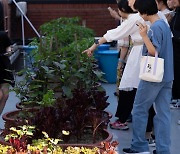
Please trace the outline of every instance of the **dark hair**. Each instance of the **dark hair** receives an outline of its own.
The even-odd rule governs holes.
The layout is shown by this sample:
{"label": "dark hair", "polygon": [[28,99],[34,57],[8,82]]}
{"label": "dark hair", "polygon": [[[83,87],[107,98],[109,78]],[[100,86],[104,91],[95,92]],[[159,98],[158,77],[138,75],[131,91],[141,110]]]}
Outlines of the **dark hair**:
{"label": "dark hair", "polygon": [[135,13],[131,8],[130,6],[129,8],[128,1],[129,0],[121,0],[117,3],[118,5],[119,10],[125,13]]}
{"label": "dark hair", "polygon": [[155,14],[158,12],[157,4],[155,0],[136,0],[134,6],[135,9],[139,11],[137,12],[140,12],[140,14],[154,15]]}

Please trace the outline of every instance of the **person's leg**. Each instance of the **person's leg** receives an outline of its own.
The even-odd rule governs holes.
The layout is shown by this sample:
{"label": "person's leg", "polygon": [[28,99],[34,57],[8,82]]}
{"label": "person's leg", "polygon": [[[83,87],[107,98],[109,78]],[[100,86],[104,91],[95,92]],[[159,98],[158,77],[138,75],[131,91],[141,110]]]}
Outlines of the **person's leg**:
{"label": "person's leg", "polygon": [[171,90],[172,83],[166,83],[166,84],[159,93],[158,96],[155,101],[156,108],[157,112],[154,118],[154,128],[156,140],[156,150],[157,154],[170,154],[170,110],[169,103],[171,102],[172,90],[171,92],[172,88]]}
{"label": "person's leg", "polygon": [[140,81],[139,87],[138,87],[136,95],[132,113],[133,119],[133,137],[131,147],[133,149],[140,152],[149,151],[149,148],[148,143],[145,136],[148,118],[148,112],[150,108],[155,100],[159,92],[162,87],[162,84],[149,82],[144,81]]}
{"label": "person's leg", "polygon": [[152,136],[154,126],[153,121],[153,119],[155,115],[155,113],[153,105],[152,105],[150,109],[149,108],[149,113],[147,126],[146,129],[146,138],[148,141],[149,146],[155,146],[155,141],[153,137]]}
{"label": "person's leg", "polygon": [[119,93],[119,99],[117,108],[115,116],[119,118],[119,120],[121,123],[125,123],[131,113],[134,101],[134,100],[136,93],[136,89],[131,90],[133,91],[122,91],[122,89]]}
{"label": "person's leg", "polygon": [[153,119],[155,115],[155,111],[154,110],[153,105],[152,105],[149,110],[149,114],[148,121],[147,125],[146,132],[152,132],[153,128]]}
{"label": "person's leg", "polygon": [[3,83],[5,84],[1,84],[0,87],[0,115],[1,115],[5,106],[7,100],[9,96],[9,84],[7,83]]}
{"label": "person's leg", "polygon": [[110,124],[110,128],[114,129],[123,130],[128,130],[129,128],[126,123],[126,122],[128,118],[131,113],[132,109],[135,96],[136,92],[136,89],[131,90],[133,91],[122,91],[122,89],[119,93],[119,97],[118,104],[115,116],[118,118],[115,122],[111,122]]}
{"label": "person's leg", "polygon": [[180,62],[179,58],[180,59],[179,44],[177,44],[177,43],[173,41],[174,61],[174,77],[172,89],[172,98],[176,100],[179,99],[180,99],[180,82],[179,77],[180,79],[180,75],[179,68]]}

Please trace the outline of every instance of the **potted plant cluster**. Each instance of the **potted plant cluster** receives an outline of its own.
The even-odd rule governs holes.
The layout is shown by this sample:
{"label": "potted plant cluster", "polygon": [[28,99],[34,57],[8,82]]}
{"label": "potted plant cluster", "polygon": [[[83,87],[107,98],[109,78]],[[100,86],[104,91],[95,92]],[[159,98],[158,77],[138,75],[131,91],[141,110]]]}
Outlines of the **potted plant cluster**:
{"label": "potted plant cluster", "polygon": [[[33,137],[35,129],[35,127],[33,126],[28,125],[24,125],[22,126],[18,126],[18,128],[12,127],[10,129],[10,133],[5,137],[5,141],[8,141],[6,142],[1,142],[0,145],[0,153],[7,154],[70,154],[75,153],[80,154],[90,154],[88,153],[95,154],[117,154],[116,150],[114,149],[116,148],[118,144],[116,141],[111,142],[103,142],[101,143],[101,147],[90,147],[92,148],[84,147],[75,147],[71,146],[64,148],[58,145],[58,141],[59,142],[63,141],[61,139],[57,139],[51,138],[49,136],[46,132],[42,132],[44,136],[43,137],[42,139],[35,139],[30,142],[32,143],[27,144],[29,139]],[[65,131],[61,132],[66,135],[69,135],[69,132]]]}
{"label": "potted plant cluster", "polygon": [[[94,34],[92,30],[84,27],[79,24],[80,20],[79,18],[59,18],[40,26],[42,37],[37,42],[36,38],[31,44],[37,46],[32,52],[31,55],[33,59],[31,67],[23,69],[24,79],[17,84],[14,89],[21,102],[21,110],[18,110],[19,115],[15,117],[15,121],[14,122],[6,120],[8,115],[2,117],[6,122],[4,134],[4,138],[9,133],[8,131],[11,126],[16,127],[27,123],[37,127],[33,133],[33,139],[40,139],[45,135],[41,132],[45,132],[52,138],[60,138],[63,140],[62,144],[73,144],[77,143],[82,144],[91,136],[92,140],[87,143],[92,144],[98,143],[105,138],[112,139],[112,136],[105,130],[109,121],[110,115],[109,113],[104,111],[109,104],[107,101],[108,97],[105,91],[99,83],[99,81],[104,81],[102,72],[98,69],[94,58],[81,53],[94,41]],[[67,136],[62,133],[63,129],[71,133]],[[84,136],[84,134],[91,134],[88,136]]]}

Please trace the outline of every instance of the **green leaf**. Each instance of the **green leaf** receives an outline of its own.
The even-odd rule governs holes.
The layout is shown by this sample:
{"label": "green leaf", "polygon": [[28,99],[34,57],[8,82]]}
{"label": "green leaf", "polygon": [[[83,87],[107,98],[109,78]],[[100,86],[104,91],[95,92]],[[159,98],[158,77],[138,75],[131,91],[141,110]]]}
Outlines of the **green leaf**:
{"label": "green leaf", "polygon": [[70,87],[64,86],[62,87],[64,94],[68,97],[72,97],[72,92]]}

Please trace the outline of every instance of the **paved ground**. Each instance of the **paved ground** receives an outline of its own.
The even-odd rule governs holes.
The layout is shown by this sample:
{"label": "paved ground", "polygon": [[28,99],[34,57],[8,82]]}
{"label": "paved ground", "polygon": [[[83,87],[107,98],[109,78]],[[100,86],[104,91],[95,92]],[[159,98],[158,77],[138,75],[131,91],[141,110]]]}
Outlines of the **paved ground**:
{"label": "paved ground", "polygon": [[[177,121],[179,117],[180,119],[180,110],[176,109],[177,110],[173,109],[171,113],[172,113],[171,133],[172,146],[171,147],[171,154],[180,154],[180,125],[177,125]],[[119,145],[117,149],[119,154],[122,154],[122,148],[131,146],[130,145],[132,133],[132,131],[131,122],[129,125],[130,129],[127,131],[113,130],[109,128],[109,130],[113,135],[115,141],[116,139],[119,143]],[[109,107],[106,110],[114,114],[116,110],[117,103],[117,99],[116,98],[113,94],[115,90],[116,85],[114,84],[103,84],[103,85],[107,92],[107,95],[109,95],[109,99],[108,100],[110,103]],[[3,113],[16,109],[15,105],[18,101],[18,98],[16,97],[14,92],[10,92],[10,96],[8,100],[4,110]],[[3,128],[4,126],[4,122],[1,117],[0,120],[0,128]],[[113,121],[115,119],[114,116],[111,120]],[[151,152],[153,149],[154,148],[150,148]]]}
{"label": "paved ground", "polygon": [[[171,111],[172,116],[171,127],[171,154],[180,154],[180,125],[177,124],[177,122],[180,117],[180,109],[172,109]],[[131,142],[132,134],[132,127],[130,122],[129,125],[130,129],[128,131],[114,130],[109,128],[110,132],[114,133],[113,134],[113,138],[119,142],[118,151],[119,154],[123,154],[122,149],[123,148],[129,147]],[[107,111],[109,111],[113,114],[115,113],[117,105],[117,99],[115,95],[113,94],[115,90],[116,86],[115,84],[103,84],[103,85],[107,92],[107,95],[109,95],[109,99],[108,99],[110,103],[109,108],[108,106]],[[150,148],[151,154],[153,150],[154,149],[156,148]],[[111,120],[112,121],[114,121],[116,118],[113,117]]]}

